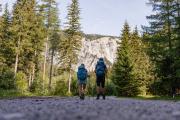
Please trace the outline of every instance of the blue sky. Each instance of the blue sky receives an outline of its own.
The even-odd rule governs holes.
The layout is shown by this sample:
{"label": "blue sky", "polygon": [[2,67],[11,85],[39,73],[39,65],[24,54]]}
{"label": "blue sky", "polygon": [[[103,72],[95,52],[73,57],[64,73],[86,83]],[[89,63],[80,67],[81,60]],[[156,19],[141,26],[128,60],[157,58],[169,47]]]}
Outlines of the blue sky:
{"label": "blue sky", "polygon": [[[141,26],[142,25],[148,25],[148,23],[146,19],[146,16],[151,14],[153,9],[145,4],[149,1],[147,0],[79,0],[81,12],[81,23],[82,31],[89,34],[94,33],[96,34],[111,35],[119,36],[125,20],[127,20],[131,27],[135,27],[137,25],[140,30]],[[61,26],[63,27],[63,23],[66,21],[67,9],[67,5],[71,3],[71,0],[56,0],[58,3],[61,22]],[[15,0],[0,0],[0,4],[1,3],[5,4],[7,1],[10,7]]]}

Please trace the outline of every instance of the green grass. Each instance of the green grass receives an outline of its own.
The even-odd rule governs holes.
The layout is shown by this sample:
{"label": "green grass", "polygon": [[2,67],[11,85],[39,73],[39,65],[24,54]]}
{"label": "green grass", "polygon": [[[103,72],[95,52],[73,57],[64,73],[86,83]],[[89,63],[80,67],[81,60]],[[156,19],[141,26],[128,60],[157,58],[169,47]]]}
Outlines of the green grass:
{"label": "green grass", "polygon": [[[41,95],[35,94],[28,92],[21,93],[16,91],[17,90],[1,90],[0,88],[0,99],[9,99],[14,98],[29,97],[36,97],[41,96]],[[146,95],[148,96],[144,96],[128,97],[119,97],[122,98],[129,98],[141,100],[164,100],[168,101],[166,100],[173,101],[180,101],[180,96],[175,96],[177,97],[173,98],[169,96],[160,96]],[[54,97],[50,95],[49,95],[46,96],[49,96]],[[44,96],[45,96],[47,95],[43,95]]]}
{"label": "green grass", "polygon": [[0,90],[0,99],[11,98],[24,97],[28,97],[33,96],[33,94],[28,92],[21,93],[16,91],[17,90]]}
{"label": "green grass", "polygon": [[180,96],[175,96],[177,97],[173,98],[170,96],[158,96],[149,95],[145,96],[141,96],[131,97],[130,98],[142,100],[165,100],[176,101],[180,101]]}

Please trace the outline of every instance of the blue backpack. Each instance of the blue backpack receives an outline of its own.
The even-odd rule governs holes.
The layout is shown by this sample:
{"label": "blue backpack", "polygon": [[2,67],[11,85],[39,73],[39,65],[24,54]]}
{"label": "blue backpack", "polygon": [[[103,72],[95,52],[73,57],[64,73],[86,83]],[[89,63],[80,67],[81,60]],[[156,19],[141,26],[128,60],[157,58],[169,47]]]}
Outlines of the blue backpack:
{"label": "blue backpack", "polygon": [[79,80],[82,81],[86,80],[87,78],[87,70],[83,67],[79,67],[78,70],[77,75]]}
{"label": "blue backpack", "polygon": [[96,66],[96,76],[101,77],[105,75],[106,66],[105,65],[103,61],[98,61],[97,65]]}

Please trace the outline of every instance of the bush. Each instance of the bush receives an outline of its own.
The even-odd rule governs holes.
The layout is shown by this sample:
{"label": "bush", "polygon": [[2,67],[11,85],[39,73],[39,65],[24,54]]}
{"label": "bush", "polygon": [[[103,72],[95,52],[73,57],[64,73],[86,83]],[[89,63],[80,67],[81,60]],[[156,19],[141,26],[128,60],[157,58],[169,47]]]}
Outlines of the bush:
{"label": "bush", "polygon": [[71,92],[73,96],[77,96],[79,94],[78,91],[78,82],[76,78],[74,78],[76,77],[72,78],[71,91]]}
{"label": "bush", "polygon": [[43,95],[44,93],[43,87],[43,83],[42,74],[41,73],[37,73],[37,74],[34,81],[31,86],[30,88],[30,92],[31,92],[35,93],[39,95]]}
{"label": "bush", "polygon": [[10,89],[14,89],[14,74],[12,70],[8,68],[3,68],[0,75],[0,88],[6,90]]}
{"label": "bush", "polygon": [[154,82],[150,87],[150,92],[154,95],[170,95],[171,91],[170,93],[171,89],[169,82],[165,80],[161,80]]}
{"label": "bush", "polygon": [[27,91],[28,89],[28,84],[26,75],[22,72],[18,72],[15,78],[15,82],[16,88],[18,91],[22,93]]}
{"label": "bush", "polygon": [[105,85],[106,89],[106,94],[110,96],[116,96],[117,94],[116,88],[113,82],[111,81],[106,81],[106,87]]}
{"label": "bush", "polygon": [[96,93],[96,82],[94,77],[90,77],[92,78],[88,78],[87,85],[87,95],[92,96],[94,96]]}
{"label": "bush", "polygon": [[66,94],[68,90],[68,88],[66,82],[62,80],[60,80],[56,82],[55,91],[54,89],[53,95],[67,96],[66,95],[68,94]]}

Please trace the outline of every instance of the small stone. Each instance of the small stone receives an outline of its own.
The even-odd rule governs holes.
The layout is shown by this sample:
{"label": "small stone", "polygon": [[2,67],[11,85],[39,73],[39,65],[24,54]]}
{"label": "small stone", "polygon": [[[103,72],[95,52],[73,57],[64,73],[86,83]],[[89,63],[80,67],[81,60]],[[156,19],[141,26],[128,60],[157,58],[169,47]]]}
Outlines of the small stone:
{"label": "small stone", "polygon": [[20,113],[10,113],[12,114],[7,114],[3,115],[3,118],[7,120],[15,119],[24,117],[24,115]]}
{"label": "small stone", "polygon": [[180,117],[180,111],[176,111],[171,114],[176,117]]}

